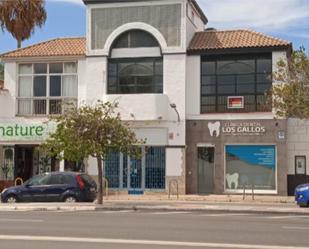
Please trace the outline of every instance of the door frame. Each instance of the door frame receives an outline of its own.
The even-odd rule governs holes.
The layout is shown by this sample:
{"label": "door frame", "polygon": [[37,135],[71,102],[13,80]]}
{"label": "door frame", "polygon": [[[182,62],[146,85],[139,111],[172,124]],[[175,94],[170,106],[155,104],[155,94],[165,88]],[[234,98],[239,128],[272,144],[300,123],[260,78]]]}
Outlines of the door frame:
{"label": "door frame", "polygon": [[[201,148],[213,148],[214,150],[214,158],[213,175],[213,182],[215,178],[215,164],[216,156],[215,158],[216,146],[214,144],[210,143],[198,143],[196,146],[196,153],[197,151],[196,158],[196,162],[197,168],[196,172],[197,186],[197,194],[202,195],[204,195],[200,193],[199,192],[199,171],[198,154],[198,149]],[[213,189],[214,191],[214,187],[213,185]],[[203,194],[205,195],[207,195],[207,194]],[[214,181],[213,184],[214,186]],[[210,192],[209,194],[211,194]]]}

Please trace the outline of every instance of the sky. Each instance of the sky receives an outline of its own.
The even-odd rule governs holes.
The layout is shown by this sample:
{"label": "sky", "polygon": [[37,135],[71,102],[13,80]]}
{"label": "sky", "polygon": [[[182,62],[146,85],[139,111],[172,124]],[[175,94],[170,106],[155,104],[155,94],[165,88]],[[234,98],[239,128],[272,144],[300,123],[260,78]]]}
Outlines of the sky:
{"label": "sky", "polygon": [[[247,28],[293,42],[294,50],[303,45],[309,53],[309,0],[197,0],[209,20],[208,27],[212,27],[219,30]],[[47,20],[45,24],[42,28],[36,28],[34,35],[28,40],[24,41],[22,45],[23,47],[43,41],[59,37],[78,37],[85,36],[86,28],[86,17],[85,13],[86,9],[81,0],[46,0]],[[16,49],[16,42],[8,32],[0,32],[0,53]]]}

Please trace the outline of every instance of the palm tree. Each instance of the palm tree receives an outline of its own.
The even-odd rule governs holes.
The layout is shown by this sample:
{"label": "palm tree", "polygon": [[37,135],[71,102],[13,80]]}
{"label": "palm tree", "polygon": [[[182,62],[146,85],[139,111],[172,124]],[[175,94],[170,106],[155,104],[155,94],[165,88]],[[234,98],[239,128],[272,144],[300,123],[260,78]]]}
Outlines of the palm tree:
{"label": "palm tree", "polygon": [[17,47],[20,48],[21,46],[21,42],[25,40],[30,38],[33,33],[36,26],[42,27],[45,22],[47,17],[46,12],[44,8],[45,0],[0,0],[0,26],[3,32],[5,29],[12,34],[12,35],[17,41]]}

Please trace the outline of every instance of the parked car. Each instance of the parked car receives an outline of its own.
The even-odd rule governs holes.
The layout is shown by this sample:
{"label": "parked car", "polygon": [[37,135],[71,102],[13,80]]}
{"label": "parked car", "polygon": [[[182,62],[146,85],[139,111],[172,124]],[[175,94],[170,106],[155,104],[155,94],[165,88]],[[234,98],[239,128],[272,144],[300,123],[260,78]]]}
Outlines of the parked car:
{"label": "parked car", "polygon": [[309,183],[305,184],[303,184],[296,187],[295,192],[295,200],[300,207],[309,207]]}
{"label": "parked car", "polygon": [[1,196],[1,201],[10,203],[19,202],[91,202],[95,200],[97,191],[97,186],[94,180],[88,175],[83,173],[67,172],[53,172],[34,176],[22,185],[7,188],[2,191]]}

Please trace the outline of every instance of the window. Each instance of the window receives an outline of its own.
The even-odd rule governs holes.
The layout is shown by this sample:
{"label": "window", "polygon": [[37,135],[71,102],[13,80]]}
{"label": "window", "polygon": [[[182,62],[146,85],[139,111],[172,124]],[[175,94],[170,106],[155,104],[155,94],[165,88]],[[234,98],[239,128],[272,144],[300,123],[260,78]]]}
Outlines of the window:
{"label": "window", "polygon": [[[208,57],[202,58],[201,65],[201,113],[230,112],[252,112],[271,111],[271,105],[267,105],[267,91],[271,89],[272,83],[272,63],[271,54],[262,54],[260,55],[244,55],[232,56]],[[228,96],[244,96],[244,108],[238,109],[228,109]]]}
{"label": "window", "polygon": [[109,59],[108,76],[108,88],[107,90],[108,94],[136,94],[159,93],[157,94],[163,93],[163,61],[161,57],[157,58],[140,58],[118,59]]}
{"label": "window", "polygon": [[306,175],[306,156],[295,156],[295,171],[296,175]]}
{"label": "window", "polygon": [[76,105],[77,99],[77,91],[78,87],[77,80],[77,64],[74,62],[66,62],[64,63],[50,63],[20,64],[19,67],[18,96],[18,115],[44,115],[61,114],[69,105],[74,104]]}
{"label": "window", "polygon": [[144,31],[136,30],[132,30],[134,31],[129,31],[124,33],[117,38],[112,47],[115,48],[129,48],[148,47],[159,47],[159,45],[155,38],[150,34]]}
{"label": "window", "polygon": [[256,190],[276,190],[276,147],[273,145],[229,145],[225,147],[225,157],[226,161],[225,176],[226,181],[225,184],[225,189],[228,191],[242,191],[244,186],[248,189],[252,189],[252,187]]}

